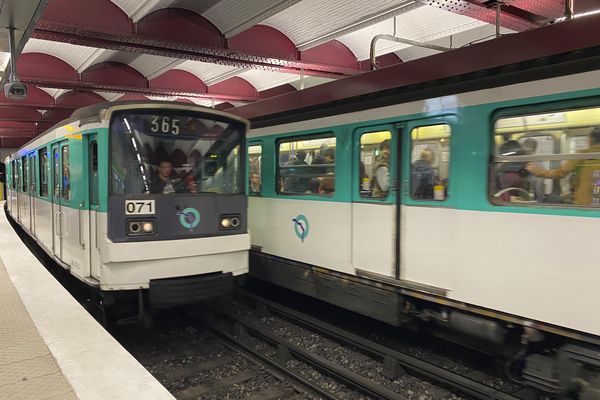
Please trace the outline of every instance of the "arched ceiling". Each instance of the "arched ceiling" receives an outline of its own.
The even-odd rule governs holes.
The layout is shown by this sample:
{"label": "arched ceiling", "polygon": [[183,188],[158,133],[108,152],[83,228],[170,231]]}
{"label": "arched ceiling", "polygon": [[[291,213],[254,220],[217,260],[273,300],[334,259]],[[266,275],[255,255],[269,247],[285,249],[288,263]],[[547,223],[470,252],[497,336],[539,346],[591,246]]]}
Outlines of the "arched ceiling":
{"label": "arched ceiling", "polygon": [[[489,39],[495,32],[495,12],[485,0],[227,0],[48,0],[47,6],[31,31],[17,64],[18,77],[29,86],[29,97],[20,103],[0,96],[0,147],[26,141],[46,129],[48,123],[69,115],[74,109],[94,102],[144,98],[191,102],[223,109],[369,71],[369,48],[371,40],[376,34],[387,33],[418,41],[427,41],[447,46],[460,47],[476,40]],[[505,0],[501,12],[502,33],[510,33],[535,28],[561,16],[564,10],[564,0]],[[432,51],[391,42],[382,42],[377,46],[378,65],[386,66],[429,55]]]}

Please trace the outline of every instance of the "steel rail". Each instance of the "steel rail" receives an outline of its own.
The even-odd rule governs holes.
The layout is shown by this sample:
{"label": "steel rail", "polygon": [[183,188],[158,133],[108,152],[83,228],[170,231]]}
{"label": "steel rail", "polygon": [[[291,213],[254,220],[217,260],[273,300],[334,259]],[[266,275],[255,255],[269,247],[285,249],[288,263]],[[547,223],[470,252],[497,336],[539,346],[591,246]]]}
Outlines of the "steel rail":
{"label": "steel rail", "polygon": [[240,294],[265,306],[276,314],[280,315],[294,323],[304,326],[311,330],[378,356],[386,360],[396,361],[403,367],[421,375],[431,379],[437,383],[442,383],[457,389],[462,392],[483,400],[519,400],[519,398],[470,379],[395,350],[391,349],[352,333],[339,328],[330,324],[249,292],[242,289],[237,289]]}
{"label": "steel rail", "polygon": [[214,324],[209,324],[208,328],[213,332],[211,333],[221,340],[231,348],[241,352],[242,355],[255,362],[260,363],[276,371],[276,372],[293,381],[298,388],[315,396],[328,400],[334,400],[338,399],[335,395],[320,387],[314,384],[310,381],[276,361],[255,350],[243,342],[241,338],[237,337],[223,329],[215,327]]}
{"label": "steel rail", "polygon": [[[326,375],[335,379],[360,392],[378,399],[391,400],[407,400],[405,397],[370,380],[341,367],[337,364],[328,360],[305,349],[273,334],[253,322],[244,320],[223,309],[215,308],[213,312],[224,316],[230,319],[243,328],[252,336],[257,336],[270,343],[277,346],[278,351],[288,352],[290,356],[297,359],[322,372]],[[278,366],[285,368],[283,363]],[[281,372],[289,373],[287,369]],[[334,396],[327,398],[338,399]],[[237,340],[236,343],[243,344]]]}

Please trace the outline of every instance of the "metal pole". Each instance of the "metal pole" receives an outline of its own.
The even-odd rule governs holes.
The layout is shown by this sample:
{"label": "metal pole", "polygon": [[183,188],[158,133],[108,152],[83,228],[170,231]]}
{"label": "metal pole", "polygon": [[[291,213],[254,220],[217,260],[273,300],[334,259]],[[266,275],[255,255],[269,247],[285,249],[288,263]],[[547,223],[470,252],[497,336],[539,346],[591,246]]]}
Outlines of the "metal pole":
{"label": "metal pole", "polygon": [[565,0],[565,14],[564,16],[566,20],[572,19],[574,16],[574,0]]}
{"label": "metal pole", "polygon": [[497,1],[496,6],[496,38],[500,37],[500,30],[501,12],[501,2],[499,1]]}
{"label": "metal pole", "polygon": [[11,26],[12,27],[8,27],[9,33],[9,38],[8,36],[9,41],[10,55],[10,65],[11,69],[9,77],[9,82],[11,82],[15,80],[19,80],[16,77],[16,52],[14,34],[14,30],[15,28]]}
{"label": "metal pole", "polygon": [[407,44],[413,46],[421,47],[443,52],[448,51],[453,49],[444,47],[416,41],[408,39],[402,38],[397,37],[385,34],[379,34],[374,37],[371,42],[370,49],[370,61],[371,69],[373,70],[377,69],[376,58],[375,54],[376,46],[377,41],[381,39],[385,40],[394,41],[400,43]]}

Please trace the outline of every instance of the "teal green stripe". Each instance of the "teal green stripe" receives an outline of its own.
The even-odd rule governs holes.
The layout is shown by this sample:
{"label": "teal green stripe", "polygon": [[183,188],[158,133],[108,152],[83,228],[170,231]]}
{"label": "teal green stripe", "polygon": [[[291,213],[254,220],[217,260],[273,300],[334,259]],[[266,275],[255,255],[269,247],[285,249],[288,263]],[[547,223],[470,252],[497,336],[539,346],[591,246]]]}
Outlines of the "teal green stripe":
{"label": "teal green stripe", "polygon": [[[445,109],[442,113],[420,113],[344,125],[328,126],[323,128],[274,134],[248,139],[248,145],[262,143],[262,197],[314,201],[353,202],[370,202],[358,196],[357,160],[358,144],[357,136],[360,132],[374,130],[387,126],[398,126],[403,128],[402,177],[395,177],[400,186],[407,188],[410,172],[410,131],[413,127],[447,122],[452,127],[449,196],[444,202],[412,200],[404,191],[401,196],[401,203],[410,206],[441,207],[476,211],[576,216],[600,218],[600,210],[555,206],[500,206],[491,204],[488,198],[488,186],[489,162],[492,145],[492,133],[494,120],[502,116],[535,113],[543,111],[594,106],[600,105],[600,89],[586,90],[456,108],[452,110]],[[330,197],[313,195],[301,196],[278,195],[275,190],[277,164],[276,143],[278,139],[331,132],[336,135],[336,193]],[[394,196],[382,201],[374,200],[385,204],[395,203]],[[392,164],[398,162],[394,157]]]}

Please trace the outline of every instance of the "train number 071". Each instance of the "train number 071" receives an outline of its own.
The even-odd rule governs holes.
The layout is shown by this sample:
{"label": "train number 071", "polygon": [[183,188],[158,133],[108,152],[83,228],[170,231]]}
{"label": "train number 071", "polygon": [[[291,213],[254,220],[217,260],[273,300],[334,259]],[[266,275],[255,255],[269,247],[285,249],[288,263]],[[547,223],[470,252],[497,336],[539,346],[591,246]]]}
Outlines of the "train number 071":
{"label": "train number 071", "polygon": [[125,205],[125,209],[126,215],[142,215],[155,214],[155,200],[141,201],[137,201],[131,200],[133,201],[126,201]]}

